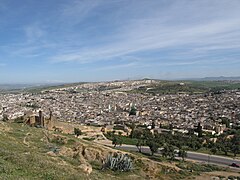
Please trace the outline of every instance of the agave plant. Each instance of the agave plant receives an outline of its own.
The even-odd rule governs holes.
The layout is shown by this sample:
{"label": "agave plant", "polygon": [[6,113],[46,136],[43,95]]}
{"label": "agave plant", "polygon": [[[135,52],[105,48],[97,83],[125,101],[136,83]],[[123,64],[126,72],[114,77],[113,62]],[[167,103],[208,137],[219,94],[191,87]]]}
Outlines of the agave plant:
{"label": "agave plant", "polygon": [[126,154],[117,154],[114,156],[110,154],[109,154],[106,159],[104,163],[103,164],[102,170],[103,169],[110,169],[114,171],[130,171],[132,168],[133,164],[131,158]]}

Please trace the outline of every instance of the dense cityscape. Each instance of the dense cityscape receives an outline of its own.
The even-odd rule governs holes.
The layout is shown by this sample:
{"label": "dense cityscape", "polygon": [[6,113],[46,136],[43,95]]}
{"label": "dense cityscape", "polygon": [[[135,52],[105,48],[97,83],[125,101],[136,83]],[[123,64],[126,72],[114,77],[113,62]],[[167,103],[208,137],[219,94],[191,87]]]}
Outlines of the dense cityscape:
{"label": "dense cityscape", "polygon": [[[117,82],[95,83],[86,83],[78,85],[50,90],[44,90],[38,93],[30,93],[8,94],[0,95],[1,105],[0,118],[3,119],[4,117],[11,120],[18,118],[30,111],[36,114],[39,110],[43,111],[45,116],[49,116],[49,108],[58,121],[62,121],[101,126],[111,125],[119,123],[123,125],[135,122],[136,124],[150,126],[154,121],[156,130],[161,127],[167,127],[170,125],[176,131],[188,134],[188,130],[193,129],[200,123],[203,128],[203,130],[213,135],[216,134],[220,135],[227,127],[222,122],[223,119],[229,119],[231,127],[239,125],[240,109],[240,91],[236,90],[223,91],[220,93],[214,93],[210,92],[201,94],[187,94],[187,93],[163,95],[159,94],[139,93],[131,93],[131,90],[136,89],[140,87],[152,85],[159,83],[158,81],[150,80],[143,80],[141,81],[129,81]],[[130,108],[136,108],[136,116],[129,116]],[[180,83],[179,86],[184,86],[184,83]]]}

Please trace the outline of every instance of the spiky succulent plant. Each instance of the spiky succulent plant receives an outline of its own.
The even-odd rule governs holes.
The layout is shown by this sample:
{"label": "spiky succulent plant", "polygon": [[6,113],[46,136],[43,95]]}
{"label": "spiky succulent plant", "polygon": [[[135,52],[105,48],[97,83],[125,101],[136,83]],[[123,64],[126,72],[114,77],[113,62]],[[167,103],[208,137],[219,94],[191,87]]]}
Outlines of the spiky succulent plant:
{"label": "spiky succulent plant", "polygon": [[126,154],[117,154],[113,155],[109,154],[106,159],[104,163],[103,164],[103,168],[101,169],[110,169],[114,171],[130,171],[132,169],[133,165],[131,158]]}

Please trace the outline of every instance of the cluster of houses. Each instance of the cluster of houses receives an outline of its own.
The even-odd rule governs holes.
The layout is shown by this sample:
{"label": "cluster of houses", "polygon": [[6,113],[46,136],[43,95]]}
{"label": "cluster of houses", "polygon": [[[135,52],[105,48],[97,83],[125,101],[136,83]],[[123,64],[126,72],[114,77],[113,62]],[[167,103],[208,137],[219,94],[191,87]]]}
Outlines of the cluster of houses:
{"label": "cluster of houses", "polygon": [[[223,119],[228,119],[230,122],[230,127],[234,125],[239,125],[240,105],[240,91],[226,91],[220,94],[187,94],[165,95],[142,93],[133,93],[128,91],[136,88],[149,85],[157,82],[150,80],[144,80],[142,81],[124,81],[80,84],[69,87],[45,91],[34,94],[30,93],[8,94],[4,94],[0,95],[0,118],[15,119],[22,116],[26,117],[26,121],[29,125],[40,126],[49,128],[53,126],[52,122],[53,116],[58,121],[70,122],[86,125],[98,126],[103,127],[107,130],[120,129],[127,134],[129,130],[126,125],[133,122],[138,125],[142,125],[151,128],[153,121],[155,125],[155,131],[162,132],[167,130],[170,125],[173,132],[187,133],[200,122],[205,133],[216,134],[222,134],[227,127],[223,122]],[[129,114],[133,107],[136,111],[134,115]],[[29,111],[34,112],[27,115]]]}

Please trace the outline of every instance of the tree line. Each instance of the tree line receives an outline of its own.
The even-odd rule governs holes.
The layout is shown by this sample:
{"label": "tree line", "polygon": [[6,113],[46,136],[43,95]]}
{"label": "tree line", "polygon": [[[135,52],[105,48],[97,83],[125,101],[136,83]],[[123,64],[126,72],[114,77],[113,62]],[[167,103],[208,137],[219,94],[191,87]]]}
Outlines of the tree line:
{"label": "tree line", "polygon": [[[129,142],[133,142],[136,146],[139,152],[142,152],[142,146],[148,146],[150,150],[152,155],[158,152],[159,148],[161,148],[161,152],[162,156],[173,159],[175,155],[177,150],[178,155],[184,159],[187,155],[186,151],[189,150],[196,151],[202,148],[206,149],[209,153],[214,154],[222,154],[229,155],[230,152],[236,157],[240,152],[240,129],[233,129],[223,133],[219,136],[214,137],[204,136],[202,135],[200,126],[197,127],[195,131],[199,131],[199,135],[197,136],[191,133],[187,134],[178,133],[172,134],[171,131],[164,133],[155,133],[157,132],[152,133],[149,129],[136,127],[134,123],[131,126],[132,131],[127,137],[121,138],[124,137],[120,134],[116,135],[113,130],[113,132],[109,132],[106,134],[107,138],[111,139],[115,148],[118,145],[125,144],[126,139],[128,138]],[[134,142],[129,140],[134,139]]]}

